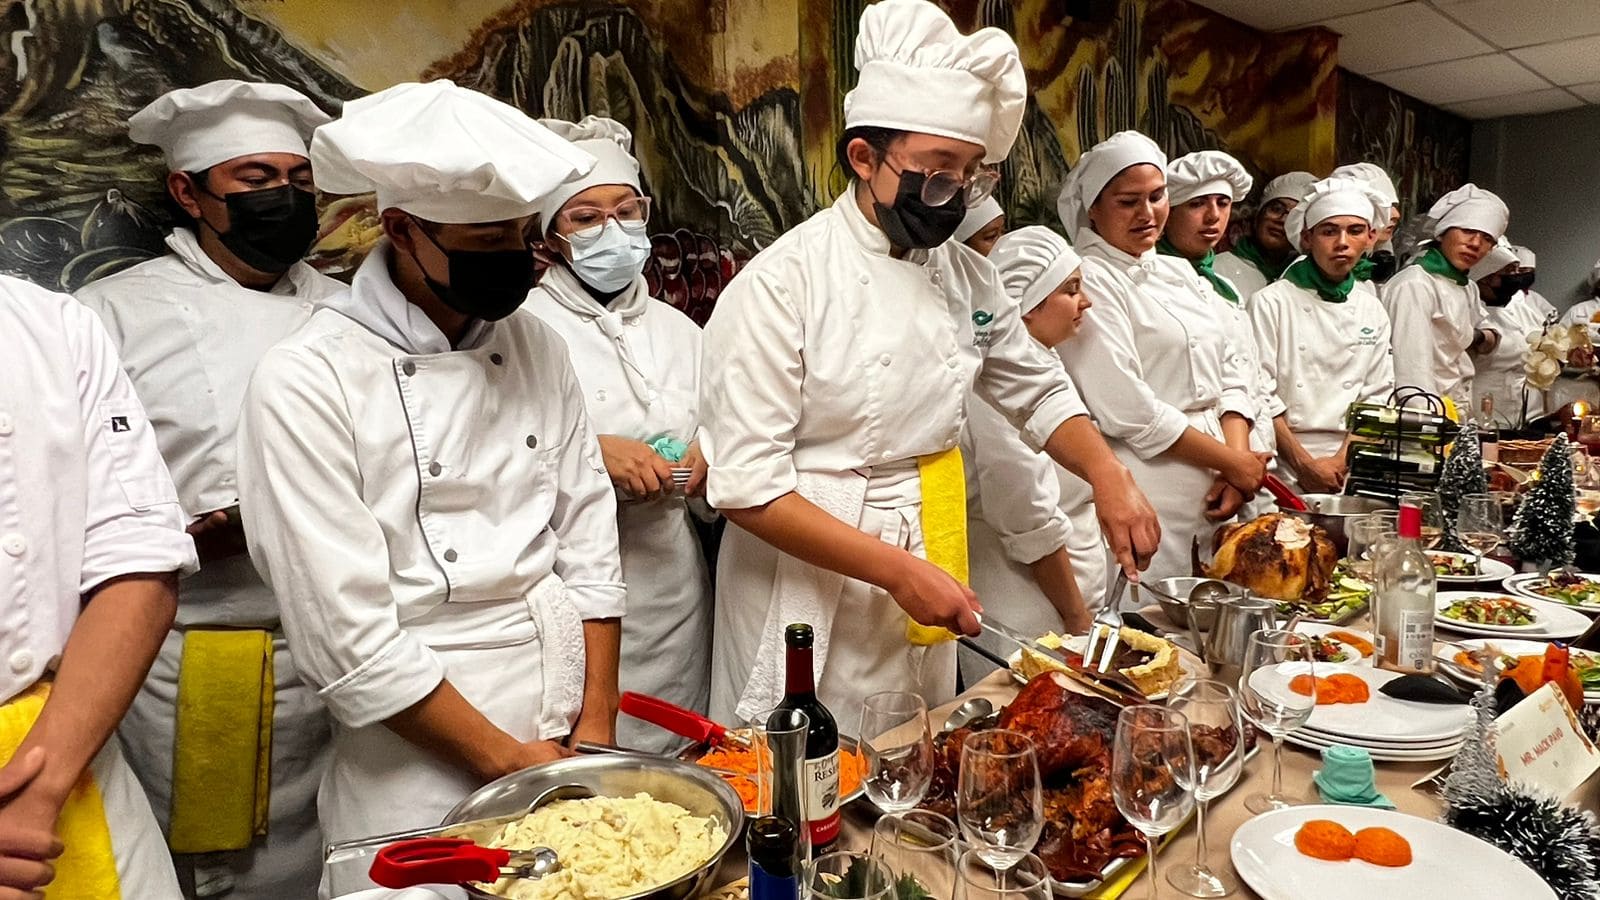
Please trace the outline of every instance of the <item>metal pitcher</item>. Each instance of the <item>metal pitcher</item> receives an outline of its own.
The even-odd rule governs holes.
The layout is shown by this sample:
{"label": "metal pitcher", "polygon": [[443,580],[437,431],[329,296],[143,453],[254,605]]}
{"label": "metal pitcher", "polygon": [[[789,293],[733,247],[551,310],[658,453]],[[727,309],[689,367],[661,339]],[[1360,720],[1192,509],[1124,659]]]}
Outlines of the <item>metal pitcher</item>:
{"label": "metal pitcher", "polygon": [[1244,664],[1249,636],[1258,630],[1277,628],[1276,605],[1272,600],[1255,596],[1248,591],[1218,600],[1216,622],[1206,636],[1205,657],[1214,674],[1221,675],[1238,672]]}

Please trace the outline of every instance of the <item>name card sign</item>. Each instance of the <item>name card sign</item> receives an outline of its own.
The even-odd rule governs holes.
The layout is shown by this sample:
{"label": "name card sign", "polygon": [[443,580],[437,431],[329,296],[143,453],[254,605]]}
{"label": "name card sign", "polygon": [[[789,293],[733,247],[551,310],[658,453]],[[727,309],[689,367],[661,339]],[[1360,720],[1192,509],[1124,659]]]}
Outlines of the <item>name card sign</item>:
{"label": "name card sign", "polygon": [[1497,719],[1497,746],[1502,777],[1548,791],[1561,798],[1566,798],[1600,768],[1600,752],[1587,737],[1563,694],[1553,683],[1547,683]]}

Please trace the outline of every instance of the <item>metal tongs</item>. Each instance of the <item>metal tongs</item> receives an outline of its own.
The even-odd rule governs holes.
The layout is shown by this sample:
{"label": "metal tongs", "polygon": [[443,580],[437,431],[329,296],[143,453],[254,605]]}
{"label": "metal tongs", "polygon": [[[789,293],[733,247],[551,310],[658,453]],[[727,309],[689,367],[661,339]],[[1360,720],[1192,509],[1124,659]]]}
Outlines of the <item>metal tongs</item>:
{"label": "metal tongs", "polygon": [[1142,692],[1127,677],[1116,671],[1101,672],[1090,667],[1087,659],[1072,659],[1073,655],[1063,649],[1050,647],[987,614],[978,615],[980,625],[984,630],[1026,650],[1030,650],[1064,666],[1078,682],[1120,704],[1124,704],[1131,700],[1142,703],[1147,701]]}

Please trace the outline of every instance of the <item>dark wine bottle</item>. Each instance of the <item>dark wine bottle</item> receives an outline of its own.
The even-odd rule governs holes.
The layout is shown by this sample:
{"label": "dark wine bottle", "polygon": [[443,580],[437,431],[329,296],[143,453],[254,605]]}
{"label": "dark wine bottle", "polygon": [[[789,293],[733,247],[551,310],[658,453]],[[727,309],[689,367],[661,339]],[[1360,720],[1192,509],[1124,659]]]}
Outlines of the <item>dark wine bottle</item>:
{"label": "dark wine bottle", "polygon": [[746,845],[749,864],[749,900],[799,900],[800,868],[801,860],[797,858],[799,839],[796,825],[779,816],[764,816],[752,820],[747,830]]}
{"label": "dark wine bottle", "polygon": [[812,852],[817,855],[827,852],[838,839],[840,831],[840,787],[838,730],[833,716],[816,696],[812,663],[813,629],[809,624],[790,624],[785,631],[786,655],[786,693],[778,708],[798,710],[808,717],[809,723],[806,750],[804,798]]}

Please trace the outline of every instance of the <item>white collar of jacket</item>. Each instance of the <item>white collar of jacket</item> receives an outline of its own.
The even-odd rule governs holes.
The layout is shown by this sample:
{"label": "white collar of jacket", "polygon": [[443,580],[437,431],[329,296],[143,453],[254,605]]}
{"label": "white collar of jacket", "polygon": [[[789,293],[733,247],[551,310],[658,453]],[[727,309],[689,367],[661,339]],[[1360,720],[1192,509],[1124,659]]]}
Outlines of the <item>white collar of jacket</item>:
{"label": "white collar of jacket", "polygon": [[[229,284],[248,290],[223,270],[200,246],[195,232],[188,227],[174,227],[165,240],[168,247],[188,268],[207,281]],[[284,275],[265,293],[294,296],[300,294],[305,287],[304,280],[315,271],[303,262],[297,262],[287,270]]]}
{"label": "white collar of jacket", "polygon": [[1158,255],[1153,248],[1139,256],[1133,256],[1112,245],[1089,227],[1080,228],[1076,236],[1075,247],[1081,256],[1093,256],[1129,270],[1139,268],[1150,270]]}
{"label": "white collar of jacket", "polygon": [[556,265],[545,271],[539,286],[559,305],[579,316],[593,321],[603,334],[611,340],[621,362],[631,390],[639,402],[649,408],[654,391],[646,374],[636,363],[624,324],[643,315],[652,299],[649,295],[647,282],[642,275],[636,276],[632,284],[614,299],[610,307],[601,304],[565,265]]}
{"label": "white collar of jacket", "polygon": [[[358,269],[349,291],[334,293],[321,304],[357,322],[406,353],[417,355],[441,354],[457,349],[422,310],[409,302],[392,280],[389,271],[391,245],[386,237],[377,243]],[[468,349],[480,345],[492,331],[493,323],[475,319],[469,326],[459,348]]]}
{"label": "white collar of jacket", "polygon": [[[842,219],[847,231],[867,254],[890,258],[892,246],[885,232],[867,219],[856,200],[856,194],[859,182],[852,180],[848,188],[835,201],[833,207]],[[929,250],[908,250],[899,261],[921,265],[929,259]]]}

